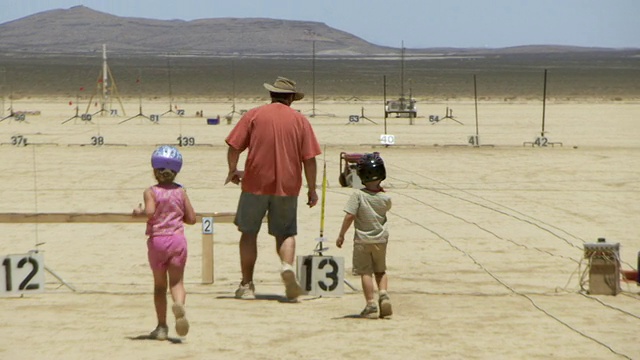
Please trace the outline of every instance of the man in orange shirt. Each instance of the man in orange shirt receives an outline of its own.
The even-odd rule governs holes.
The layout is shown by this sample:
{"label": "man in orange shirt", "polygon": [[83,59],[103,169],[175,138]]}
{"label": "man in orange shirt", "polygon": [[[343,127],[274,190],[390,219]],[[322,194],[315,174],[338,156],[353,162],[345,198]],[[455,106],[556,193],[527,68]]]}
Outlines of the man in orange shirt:
{"label": "man in orange shirt", "polygon": [[[255,299],[255,288],[253,282],[254,267],[257,259],[257,238],[264,216],[267,215],[269,234],[275,237],[276,249],[282,264],[281,277],[285,285],[286,297],[291,300],[296,300],[303,292],[296,278],[293,266],[295,255],[295,235],[297,235],[297,207],[298,197],[302,184],[302,174],[303,170],[308,187],[308,207],[316,206],[318,199],[316,188],[317,167],[315,157],[321,154],[321,150],[310,123],[304,116],[290,107],[292,102],[303,98],[304,94],[297,91],[295,82],[279,76],[273,85],[265,83],[264,87],[270,92],[271,103],[253,109],[244,114],[225,140],[229,147],[227,157],[229,172],[225,183],[232,182],[241,185],[242,190],[234,223],[242,234],[239,246],[242,275],[242,280],[234,296],[240,299]],[[237,170],[237,164],[241,153],[248,148],[244,171]]]}

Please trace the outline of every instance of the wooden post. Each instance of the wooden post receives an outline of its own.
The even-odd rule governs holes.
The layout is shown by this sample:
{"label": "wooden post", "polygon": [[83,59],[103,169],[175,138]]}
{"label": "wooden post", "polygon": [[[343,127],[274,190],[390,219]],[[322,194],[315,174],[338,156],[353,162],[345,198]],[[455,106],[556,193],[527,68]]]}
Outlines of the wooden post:
{"label": "wooden post", "polygon": [[214,266],[213,231],[213,217],[202,217],[202,271],[201,275],[203,284],[213,284],[214,280]]}

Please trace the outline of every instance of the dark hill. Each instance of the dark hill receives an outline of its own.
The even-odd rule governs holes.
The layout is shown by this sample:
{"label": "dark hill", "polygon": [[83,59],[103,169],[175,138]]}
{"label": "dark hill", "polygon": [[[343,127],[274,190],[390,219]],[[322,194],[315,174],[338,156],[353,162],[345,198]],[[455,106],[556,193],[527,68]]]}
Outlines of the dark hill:
{"label": "dark hill", "polygon": [[109,52],[132,54],[167,53],[220,56],[227,55],[274,55],[278,54],[307,55],[312,52],[312,41],[316,42],[317,55],[328,54],[340,56],[356,55],[397,54],[397,50],[374,45],[343,31],[339,31],[319,22],[278,20],[259,18],[219,18],[188,21],[176,20],[160,20],[120,17],[92,10],[84,6],[78,6],[68,9],[59,9],[39,13],[0,25],[0,52],[55,53],[81,53],[101,51],[103,44],[107,44]]}
{"label": "dark hill", "polygon": [[[346,32],[335,29],[319,22],[283,20],[260,18],[214,18],[189,21],[177,20],[162,20],[122,17],[96,11],[84,6],[78,6],[68,9],[59,9],[42,12],[16,20],[0,24],[0,53],[5,55],[50,54],[90,54],[101,52],[102,44],[106,44],[109,53],[123,55],[169,54],[188,56],[244,57],[297,56],[311,56],[314,41],[316,53],[318,57],[369,57],[378,56],[397,57],[400,52],[399,48],[378,46]],[[406,56],[434,57],[459,55],[464,56],[514,54],[576,53],[606,51],[611,49],[557,46],[543,44],[499,49],[468,49],[448,48],[406,49]]]}

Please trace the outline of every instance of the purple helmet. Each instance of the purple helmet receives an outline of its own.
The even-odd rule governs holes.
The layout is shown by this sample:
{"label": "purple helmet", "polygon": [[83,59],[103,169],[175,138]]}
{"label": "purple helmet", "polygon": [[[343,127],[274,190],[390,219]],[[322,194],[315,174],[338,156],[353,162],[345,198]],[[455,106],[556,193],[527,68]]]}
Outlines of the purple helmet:
{"label": "purple helmet", "polygon": [[164,145],[157,148],[153,153],[151,158],[151,162],[153,169],[168,169],[173,171],[177,173],[181,170],[182,164],[182,156],[178,150],[178,149],[172,146]]}

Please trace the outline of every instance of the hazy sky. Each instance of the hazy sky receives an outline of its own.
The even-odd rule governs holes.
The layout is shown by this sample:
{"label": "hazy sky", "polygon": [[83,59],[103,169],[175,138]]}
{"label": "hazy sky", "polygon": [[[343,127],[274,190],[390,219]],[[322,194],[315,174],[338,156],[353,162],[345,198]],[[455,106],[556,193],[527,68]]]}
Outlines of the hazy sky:
{"label": "hazy sky", "polygon": [[[254,17],[322,22],[333,28],[350,33],[374,44],[396,47],[418,48],[435,47],[483,47],[496,48],[535,44],[588,46],[618,48],[640,48],[640,0],[397,0],[249,0],[224,1],[216,0],[0,0],[0,24],[50,9],[66,9],[78,5],[84,5],[95,10],[119,16],[158,19],[179,19],[186,20],[227,17],[243,18]],[[393,8],[394,3],[401,5]]]}

